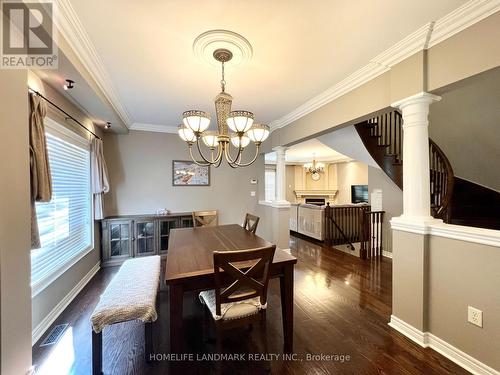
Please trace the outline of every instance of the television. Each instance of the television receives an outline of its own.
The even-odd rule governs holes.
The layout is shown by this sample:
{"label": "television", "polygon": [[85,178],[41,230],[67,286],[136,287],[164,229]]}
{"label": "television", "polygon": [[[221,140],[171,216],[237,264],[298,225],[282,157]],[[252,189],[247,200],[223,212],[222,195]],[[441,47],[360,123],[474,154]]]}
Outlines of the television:
{"label": "television", "polygon": [[351,199],[352,203],[356,204],[357,203],[368,203],[368,185],[351,185]]}

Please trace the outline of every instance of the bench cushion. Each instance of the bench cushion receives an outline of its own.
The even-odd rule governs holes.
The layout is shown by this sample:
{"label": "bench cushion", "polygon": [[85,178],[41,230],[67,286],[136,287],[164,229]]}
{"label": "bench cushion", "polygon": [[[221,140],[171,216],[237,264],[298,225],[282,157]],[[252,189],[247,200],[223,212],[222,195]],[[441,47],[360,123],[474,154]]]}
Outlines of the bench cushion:
{"label": "bench cushion", "polygon": [[132,320],[139,320],[145,322],[155,321],[157,319],[156,304],[156,297],[159,284],[160,268],[160,256],[146,256],[148,257],[136,258],[125,261],[104,292],[101,296],[100,300],[93,313],[91,319],[93,330],[97,333],[101,332],[105,326],[121,322]]}

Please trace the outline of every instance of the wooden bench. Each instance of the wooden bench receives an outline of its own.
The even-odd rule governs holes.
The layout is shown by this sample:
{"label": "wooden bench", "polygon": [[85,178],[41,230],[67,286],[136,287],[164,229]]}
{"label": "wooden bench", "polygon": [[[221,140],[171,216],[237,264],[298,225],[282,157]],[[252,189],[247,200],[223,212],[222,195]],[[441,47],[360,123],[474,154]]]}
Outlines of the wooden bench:
{"label": "wooden bench", "polygon": [[125,261],[102,295],[91,317],[92,327],[92,375],[102,374],[102,331],[106,326],[127,321],[138,320],[145,322],[145,358],[149,363],[152,352],[152,323],[157,319],[156,302],[160,273],[160,256],[147,256],[149,257],[136,258]]}

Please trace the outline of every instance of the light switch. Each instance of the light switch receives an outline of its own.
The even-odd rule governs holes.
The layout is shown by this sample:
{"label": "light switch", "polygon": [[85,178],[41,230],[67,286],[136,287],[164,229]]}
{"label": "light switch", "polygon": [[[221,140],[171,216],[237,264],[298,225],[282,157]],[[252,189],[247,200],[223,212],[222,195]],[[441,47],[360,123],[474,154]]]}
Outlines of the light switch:
{"label": "light switch", "polygon": [[256,195],[256,192],[255,191],[251,191],[250,195],[253,197],[257,196]]}

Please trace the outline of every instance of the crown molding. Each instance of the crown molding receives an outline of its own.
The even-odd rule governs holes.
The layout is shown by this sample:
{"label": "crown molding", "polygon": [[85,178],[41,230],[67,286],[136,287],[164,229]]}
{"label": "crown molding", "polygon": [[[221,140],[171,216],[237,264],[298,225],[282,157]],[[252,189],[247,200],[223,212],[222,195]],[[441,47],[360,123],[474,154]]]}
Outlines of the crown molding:
{"label": "crown molding", "polygon": [[389,68],[372,62],[355,72],[346,78],[317,96],[311,99],[283,117],[270,123],[269,125],[272,131],[282,128],[328,103],[384,73],[389,70]]}
{"label": "crown molding", "polygon": [[176,126],[171,126],[155,124],[141,123],[134,122],[129,128],[131,130],[140,131],[157,132],[164,133],[177,134],[177,130],[178,130]]}
{"label": "crown molding", "polygon": [[433,22],[429,22],[391,47],[389,48],[372,59],[371,62],[390,68],[416,53],[425,49],[428,40],[433,29]]}
{"label": "crown molding", "polygon": [[500,10],[500,0],[471,0],[435,22],[434,29],[430,38],[428,48],[436,45],[471,26],[477,23]]}
{"label": "crown molding", "polygon": [[289,113],[269,124],[271,132],[281,128],[316,110],[326,104],[366,83],[389,70],[395,65],[416,53],[429,48],[482,20],[500,10],[500,0],[471,0],[438,20],[427,23],[388,49],[371,59],[369,63],[346,78],[298,107]]}
{"label": "crown molding", "polygon": [[88,34],[83,26],[70,2],[66,0],[55,0],[58,10],[55,22],[59,31],[69,44],[76,55],[118,115],[128,128],[132,123],[131,117],[125,107],[121,102],[109,75]]}

